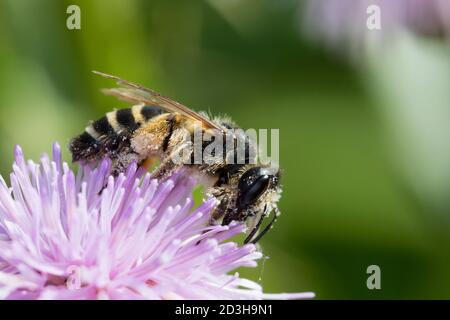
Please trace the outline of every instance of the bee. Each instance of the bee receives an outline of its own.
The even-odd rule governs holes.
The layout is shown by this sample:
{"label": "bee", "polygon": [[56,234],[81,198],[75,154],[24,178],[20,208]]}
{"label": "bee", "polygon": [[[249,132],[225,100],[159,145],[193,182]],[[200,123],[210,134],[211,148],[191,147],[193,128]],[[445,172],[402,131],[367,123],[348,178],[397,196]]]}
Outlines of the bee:
{"label": "bee", "polygon": [[[238,127],[231,119],[222,117],[211,118],[205,113],[198,113],[187,107],[150,89],[114,76],[94,71],[98,75],[115,80],[119,87],[102,90],[105,94],[114,96],[133,105],[132,107],[110,112],[86,127],[84,132],[72,139],[69,146],[73,162],[94,162],[108,156],[112,161],[112,174],[116,176],[125,170],[132,162],[147,168],[153,159],[160,159],[160,164],[151,176],[162,180],[183,165],[192,173],[198,174],[205,188],[206,195],[214,197],[218,202],[210,223],[221,223],[227,225],[234,221],[247,222],[249,231],[243,243],[256,243],[273,225],[280,213],[277,204],[281,194],[280,177],[280,170],[276,167],[262,164],[257,161],[257,153],[254,146],[245,135],[244,130]],[[207,161],[203,159],[199,162],[185,161],[193,158],[194,151],[191,139],[187,139],[197,126],[203,134],[214,136],[221,135],[228,137],[231,133],[234,139],[243,138],[245,142],[245,160],[238,163],[229,163],[225,161]],[[262,221],[273,212],[270,222],[262,229]],[[182,152],[184,161],[174,161]],[[205,149],[209,143],[202,142],[201,148]],[[234,160],[237,156],[233,149],[231,156]]]}

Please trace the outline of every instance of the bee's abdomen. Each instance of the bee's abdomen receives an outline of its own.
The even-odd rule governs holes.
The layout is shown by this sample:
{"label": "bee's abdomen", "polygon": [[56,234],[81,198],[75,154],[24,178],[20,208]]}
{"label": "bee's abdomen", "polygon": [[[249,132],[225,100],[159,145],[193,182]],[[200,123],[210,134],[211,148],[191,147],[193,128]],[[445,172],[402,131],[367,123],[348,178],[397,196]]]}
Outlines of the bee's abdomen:
{"label": "bee's abdomen", "polygon": [[119,152],[130,146],[130,138],[134,132],[136,130],[156,116],[162,114],[163,110],[156,106],[151,106],[137,105],[130,108],[117,110],[108,113],[103,117],[95,121],[86,127],[85,131],[71,141],[69,148],[72,153],[73,161],[86,160],[91,160],[100,158],[106,154],[113,157]]}

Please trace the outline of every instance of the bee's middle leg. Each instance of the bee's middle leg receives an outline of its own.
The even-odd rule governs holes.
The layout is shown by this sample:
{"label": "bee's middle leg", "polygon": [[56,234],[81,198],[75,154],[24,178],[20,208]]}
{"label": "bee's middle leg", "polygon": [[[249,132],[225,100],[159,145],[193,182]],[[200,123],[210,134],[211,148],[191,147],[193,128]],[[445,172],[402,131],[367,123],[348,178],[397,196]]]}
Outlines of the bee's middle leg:
{"label": "bee's middle leg", "polygon": [[191,160],[191,156],[193,151],[192,143],[191,141],[187,141],[174,148],[170,154],[164,158],[158,168],[152,173],[152,177],[158,179],[163,179],[167,177],[177,169],[186,164],[189,164]]}
{"label": "bee's middle leg", "polygon": [[136,163],[138,164],[143,160],[141,156],[138,154],[133,152],[129,152],[125,153],[126,152],[119,154],[113,159],[112,163],[111,174],[116,177],[117,176],[121,173],[126,171],[126,170],[132,163]]}

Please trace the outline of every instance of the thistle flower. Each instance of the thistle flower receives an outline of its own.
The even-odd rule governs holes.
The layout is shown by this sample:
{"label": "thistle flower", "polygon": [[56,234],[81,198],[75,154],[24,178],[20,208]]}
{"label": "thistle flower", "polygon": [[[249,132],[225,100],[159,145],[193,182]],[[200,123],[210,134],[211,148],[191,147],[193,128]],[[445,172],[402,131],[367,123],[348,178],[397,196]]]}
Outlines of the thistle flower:
{"label": "thistle flower", "polygon": [[233,242],[223,242],[231,237],[244,231],[245,225],[234,223],[227,226],[209,225],[210,213],[216,204],[214,199],[209,199],[194,210],[191,192],[197,181],[179,171],[163,183],[151,179],[149,175],[135,165],[130,166],[126,173],[114,178],[109,175],[110,161],[105,160],[96,167],[81,165],[76,175],[61,159],[60,147],[56,143],[53,148],[53,161],[44,154],[39,164],[25,160],[20,147],[15,147],[15,160],[10,178],[11,188],[0,176],[0,299],[177,299],[288,299],[313,297],[313,293],[275,294],[264,294],[260,285],[252,281],[228,273],[238,267],[255,267],[262,254],[251,244],[240,246]]}
{"label": "thistle flower", "polygon": [[[358,49],[367,44],[379,43],[399,32],[409,32],[424,35],[442,36],[448,39],[450,38],[450,2],[445,0],[342,0],[310,0],[306,3],[300,19],[302,26],[311,39],[321,39],[331,47],[349,46],[353,49]],[[367,9],[375,4],[380,10],[381,30],[369,30],[366,26],[368,16]]]}

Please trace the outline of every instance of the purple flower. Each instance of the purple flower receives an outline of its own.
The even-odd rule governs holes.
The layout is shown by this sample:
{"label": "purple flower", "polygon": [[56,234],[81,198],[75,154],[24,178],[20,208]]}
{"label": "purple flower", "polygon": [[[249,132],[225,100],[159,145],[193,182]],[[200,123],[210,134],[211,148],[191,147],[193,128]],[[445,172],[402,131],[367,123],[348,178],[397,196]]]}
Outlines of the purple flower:
{"label": "purple flower", "polygon": [[[305,6],[301,18],[302,26],[313,39],[323,39],[330,47],[339,47],[343,45],[349,45],[353,48],[365,43],[377,40],[384,40],[400,32],[408,31],[426,35],[432,35],[450,37],[450,2],[446,0],[323,0],[308,0]],[[370,15],[367,11],[368,7],[374,5],[379,8],[380,16],[380,30],[368,30],[367,25],[367,20]]]}
{"label": "purple flower", "polygon": [[313,293],[275,294],[264,294],[260,285],[230,272],[239,267],[255,267],[262,255],[252,244],[240,246],[233,242],[223,242],[231,237],[244,231],[245,225],[235,223],[227,226],[209,225],[210,213],[216,204],[214,199],[209,199],[194,211],[191,193],[197,181],[179,171],[163,183],[151,179],[149,174],[133,165],[127,171],[116,178],[109,176],[110,162],[106,159],[96,167],[81,165],[76,175],[61,159],[60,147],[55,143],[53,150],[53,161],[44,155],[39,164],[25,160],[20,147],[16,147],[13,171],[10,176],[11,188],[0,176],[0,299],[259,299],[263,298],[289,299],[314,297]]}

